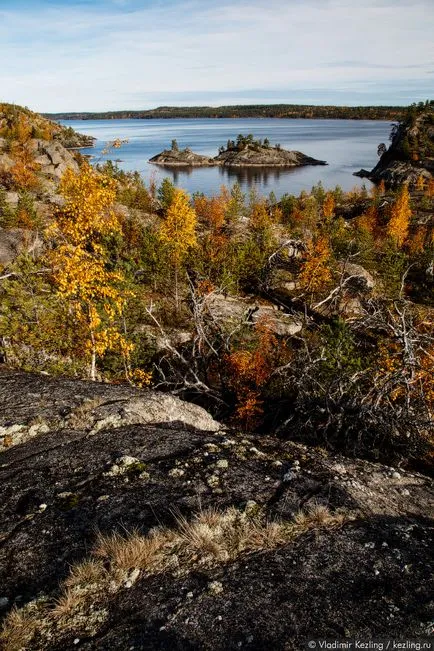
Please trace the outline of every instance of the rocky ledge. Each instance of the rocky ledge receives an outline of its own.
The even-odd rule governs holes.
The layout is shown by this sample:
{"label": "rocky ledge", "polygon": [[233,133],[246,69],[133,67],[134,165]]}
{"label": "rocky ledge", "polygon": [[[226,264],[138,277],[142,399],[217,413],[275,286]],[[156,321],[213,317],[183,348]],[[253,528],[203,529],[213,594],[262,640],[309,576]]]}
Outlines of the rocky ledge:
{"label": "rocky ledge", "polygon": [[423,637],[432,629],[432,519],[434,500],[432,481],[423,475],[360,460],[330,455],[324,450],[266,436],[254,436],[224,429],[202,409],[167,395],[120,386],[58,379],[0,369],[1,424],[4,447],[0,460],[2,534],[0,541],[0,603],[5,622],[0,644],[6,651],[78,649],[87,650],[137,649],[220,650],[300,649],[309,638],[357,639]]}
{"label": "rocky ledge", "polygon": [[391,136],[391,143],[388,149],[384,144],[379,145],[378,152],[383,152],[377,165],[370,171],[362,169],[354,173],[355,176],[368,179],[375,183],[384,182],[387,187],[395,187],[407,182],[411,186],[415,186],[421,177],[425,183],[434,177],[434,108],[426,106],[424,111],[418,114],[410,111],[407,119],[398,125],[393,125]]}
{"label": "rocky ledge", "polygon": [[181,150],[166,150],[151,158],[149,162],[160,165],[167,166],[202,167],[218,166],[237,167],[297,167],[311,165],[328,165],[325,161],[317,160],[297,151],[291,151],[276,147],[246,144],[242,147],[232,147],[222,151],[215,157],[211,158],[194,153],[188,148]]}

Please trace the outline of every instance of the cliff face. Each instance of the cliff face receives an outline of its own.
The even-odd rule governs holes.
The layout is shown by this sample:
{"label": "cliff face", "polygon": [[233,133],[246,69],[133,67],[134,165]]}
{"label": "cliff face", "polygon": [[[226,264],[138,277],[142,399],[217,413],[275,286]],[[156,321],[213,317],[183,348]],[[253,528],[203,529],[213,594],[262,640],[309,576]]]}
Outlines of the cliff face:
{"label": "cliff face", "polygon": [[421,175],[426,181],[434,176],[434,107],[428,107],[423,112],[415,113],[410,110],[407,118],[397,126],[392,129],[392,138],[391,145],[382,155],[378,163],[371,171],[362,170],[355,175],[368,178],[377,184],[383,181],[388,186],[395,186],[405,182],[414,186]]}

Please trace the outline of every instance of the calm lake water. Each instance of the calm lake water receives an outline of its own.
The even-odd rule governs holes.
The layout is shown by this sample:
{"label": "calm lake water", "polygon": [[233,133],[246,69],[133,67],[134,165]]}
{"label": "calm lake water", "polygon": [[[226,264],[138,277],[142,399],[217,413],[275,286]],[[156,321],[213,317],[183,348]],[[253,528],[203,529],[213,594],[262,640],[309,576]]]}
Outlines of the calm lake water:
{"label": "calm lake water", "polygon": [[[120,160],[119,165],[124,170],[139,170],[147,183],[153,175],[158,183],[165,177],[169,177],[175,184],[191,193],[198,191],[208,194],[216,193],[222,184],[231,185],[237,180],[245,191],[254,186],[260,194],[267,195],[273,190],[278,198],[285,193],[297,194],[303,190],[310,190],[313,185],[321,181],[326,189],[340,185],[345,191],[364,183],[369,186],[369,181],[351,175],[361,168],[371,169],[377,161],[377,147],[380,142],[387,142],[391,123],[382,121],[278,119],[169,119],[165,120],[70,120],[62,123],[81,132],[98,138],[95,147],[82,152],[94,155],[93,161],[104,160],[101,153],[106,143],[117,138],[129,140],[120,150],[114,150],[108,157]],[[283,148],[298,150],[314,158],[327,161],[329,166],[315,166],[292,169],[233,169],[225,168],[167,169],[147,163],[150,158],[170,146],[171,140],[175,138],[180,148],[188,147],[200,154],[215,156],[220,145],[225,145],[228,139],[235,139],[239,133],[246,134],[252,133],[255,138],[268,138],[272,144],[280,143]]]}

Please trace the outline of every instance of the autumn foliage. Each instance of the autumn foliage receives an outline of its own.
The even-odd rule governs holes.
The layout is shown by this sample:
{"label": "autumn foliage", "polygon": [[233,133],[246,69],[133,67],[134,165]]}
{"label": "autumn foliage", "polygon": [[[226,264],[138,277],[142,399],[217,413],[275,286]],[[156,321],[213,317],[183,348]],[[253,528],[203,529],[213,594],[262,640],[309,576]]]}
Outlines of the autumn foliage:
{"label": "autumn foliage", "polygon": [[191,206],[187,194],[183,191],[176,188],[166,214],[160,226],[159,235],[161,242],[166,246],[170,260],[173,266],[175,279],[175,298],[177,309],[179,306],[179,297],[178,288],[179,272],[187,254],[197,244],[196,229],[197,219],[195,211]]}
{"label": "autumn foliage", "polygon": [[322,290],[330,283],[332,276],[330,263],[331,257],[330,245],[326,236],[321,236],[315,240],[311,240],[308,244],[306,258],[303,264],[300,276],[300,286],[309,293],[314,294]]}
{"label": "autumn foliage", "polygon": [[387,226],[387,233],[398,248],[402,247],[407,238],[408,234],[411,214],[409,190],[407,185],[403,185],[397,197],[392,206],[390,220]]}
{"label": "autumn foliage", "polygon": [[256,324],[256,342],[251,350],[243,349],[237,350],[226,357],[227,368],[229,385],[234,393],[236,398],[235,422],[247,430],[251,430],[261,422],[263,414],[263,402],[262,391],[269,380],[275,367],[276,360],[281,353],[280,347],[277,339],[270,329],[270,325],[265,319]]}
{"label": "autumn foliage", "polygon": [[89,360],[91,378],[95,380],[97,357],[102,357],[107,350],[119,349],[126,360],[131,350],[131,346],[119,329],[117,321],[122,315],[128,293],[122,290],[124,278],[121,272],[110,270],[108,266],[108,252],[103,239],[120,231],[120,226],[113,208],[116,195],[114,182],[95,171],[86,162],[78,174],[72,171],[66,173],[61,181],[60,191],[66,201],[49,230],[49,235],[55,239],[56,245],[49,255],[54,282],[60,299],[66,302],[79,328],[85,333],[81,354]]}

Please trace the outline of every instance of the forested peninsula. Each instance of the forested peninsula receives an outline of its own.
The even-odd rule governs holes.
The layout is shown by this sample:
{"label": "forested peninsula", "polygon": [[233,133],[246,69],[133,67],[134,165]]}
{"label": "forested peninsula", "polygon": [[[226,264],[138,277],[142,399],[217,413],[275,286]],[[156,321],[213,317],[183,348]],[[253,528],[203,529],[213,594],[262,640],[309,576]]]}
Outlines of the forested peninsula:
{"label": "forested peninsula", "polygon": [[213,107],[207,106],[185,107],[178,107],[162,106],[154,109],[133,111],[129,110],[98,112],[68,112],[43,114],[48,118],[58,120],[78,119],[83,120],[106,119],[164,119],[187,118],[292,118],[315,119],[346,119],[369,120],[390,120],[395,121],[403,119],[407,108],[398,106],[358,106],[354,107],[342,106],[326,106],[283,104],[275,104],[271,105],[240,105]]}

